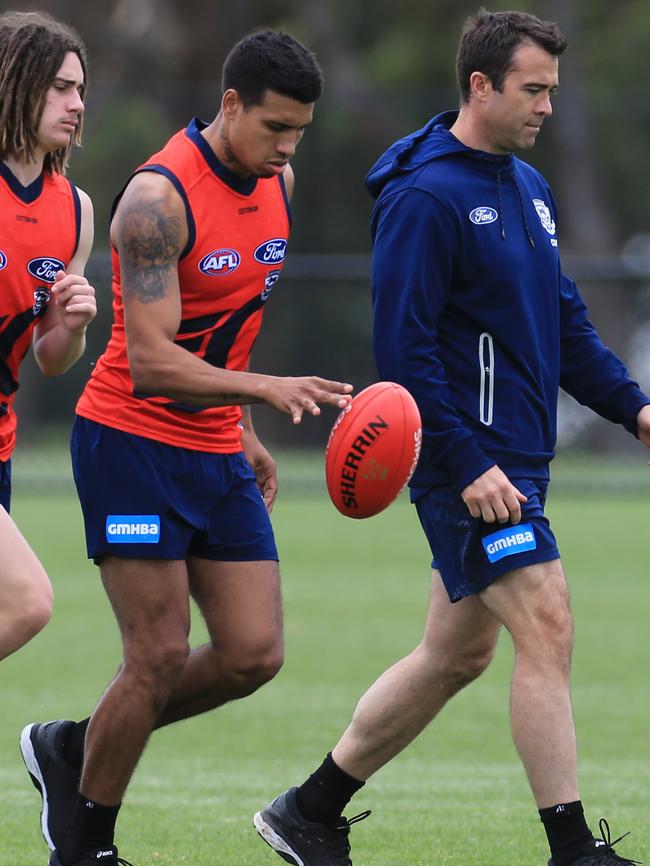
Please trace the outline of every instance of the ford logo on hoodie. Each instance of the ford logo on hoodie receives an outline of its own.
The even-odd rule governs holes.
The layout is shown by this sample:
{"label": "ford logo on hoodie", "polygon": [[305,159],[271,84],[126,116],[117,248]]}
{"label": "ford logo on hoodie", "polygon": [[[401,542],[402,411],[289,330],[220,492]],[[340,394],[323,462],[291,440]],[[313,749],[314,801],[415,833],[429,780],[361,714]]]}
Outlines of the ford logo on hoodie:
{"label": "ford logo on hoodie", "polygon": [[469,217],[472,223],[479,225],[490,224],[494,222],[498,219],[498,213],[494,208],[486,206],[474,208],[470,213]]}

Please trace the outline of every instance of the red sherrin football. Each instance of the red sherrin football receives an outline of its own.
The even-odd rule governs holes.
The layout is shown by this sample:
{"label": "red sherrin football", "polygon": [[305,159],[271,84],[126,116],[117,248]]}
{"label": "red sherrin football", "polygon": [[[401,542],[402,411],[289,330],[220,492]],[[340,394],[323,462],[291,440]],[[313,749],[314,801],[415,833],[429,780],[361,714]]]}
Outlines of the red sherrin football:
{"label": "red sherrin football", "polygon": [[406,389],[395,383],[383,381],[371,385],[359,393],[341,413],[335,423],[329,438],[325,456],[327,488],[333,503],[342,514],[354,518],[365,518],[378,514],[392,502],[410,478],[416,466],[420,451],[422,435],[420,415],[414,399]]}

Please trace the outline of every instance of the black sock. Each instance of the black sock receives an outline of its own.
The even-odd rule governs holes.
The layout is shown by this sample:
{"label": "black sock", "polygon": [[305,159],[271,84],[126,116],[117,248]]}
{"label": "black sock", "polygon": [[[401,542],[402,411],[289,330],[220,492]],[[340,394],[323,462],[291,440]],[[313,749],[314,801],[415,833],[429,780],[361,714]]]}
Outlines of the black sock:
{"label": "black sock", "polygon": [[583,807],[580,800],[539,810],[540,818],[544,825],[550,848],[554,866],[568,866],[582,855],[582,846],[594,837],[585,822]]}
{"label": "black sock", "polygon": [[67,762],[72,766],[81,769],[83,762],[85,738],[90,718],[87,718],[82,721],[77,723],[73,722],[67,727],[63,748],[64,756]]}
{"label": "black sock", "polygon": [[323,823],[333,826],[341,815],[345,807],[352,797],[365,783],[354,778],[338,767],[329,752],[322,764],[296,791],[296,796],[298,808],[303,818],[308,821]]}
{"label": "black sock", "polygon": [[63,844],[58,853],[63,866],[69,863],[74,864],[86,853],[90,851],[110,849],[113,845],[115,826],[121,804],[114,806],[107,806],[96,803],[79,792],[74,808],[71,823]]}

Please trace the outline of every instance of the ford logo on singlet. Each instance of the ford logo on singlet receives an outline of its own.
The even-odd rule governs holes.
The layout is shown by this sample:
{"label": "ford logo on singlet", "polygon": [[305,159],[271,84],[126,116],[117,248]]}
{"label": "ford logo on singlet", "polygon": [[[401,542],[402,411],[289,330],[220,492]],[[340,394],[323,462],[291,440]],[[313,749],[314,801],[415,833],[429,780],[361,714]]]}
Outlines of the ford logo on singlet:
{"label": "ford logo on singlet", "polygon": [[198,266],[200,271],[209,276],[220,276],[229,274],[236,270],[239,266],[241,261],[241,256],[236,250],[230,249],[218,249],[208,254],[201,259]]}
{"label": "ford logo on singlet", "polygon": [[7,257],[5,253],[1,250],[0,251],[0,270],[4,269],[6,267],[7,263]]}
{"label": "ford logo on singlet", "polygon": [[498,213],[494,208],[487,206],[482,206],[474,209],[470,212],[469,217],[472,222],[477,225],[491,224],[498,219]]}
{"label": "ford logo on singlet", "polygon": [[31,260],[27,266],[28,272],[33,276],[40,280],[50,283],[54,283],[56,275],[59,271],[65,270],[65,264],[56,258],[50,257],[39,257]]}
{"label": "ford logo on singlet", "polygon": [[265,265],[272,264],[277,264],[284,261],[287,243],[286,239],[280,238],[275,238],[265,242],[257,247],[254,252],[254,259],[258,262]]}

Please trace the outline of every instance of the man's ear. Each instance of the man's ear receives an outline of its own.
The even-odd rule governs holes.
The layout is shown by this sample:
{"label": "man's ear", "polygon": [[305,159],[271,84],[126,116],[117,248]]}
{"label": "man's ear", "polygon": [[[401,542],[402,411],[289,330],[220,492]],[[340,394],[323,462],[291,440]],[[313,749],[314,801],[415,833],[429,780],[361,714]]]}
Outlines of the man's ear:
{"label": "man's ear", "polygon": [[236,115],[243,105],[240,97],[237,91],[232,88],[228,88],[223,94],[221,104],[221,111],[225,118],[230,119]]}
{"label": "man's ear", "polygon": [[479,101],[484,102],[493,90],[491,80],[486,74],[475,70],[470,77],[470,95]]}

